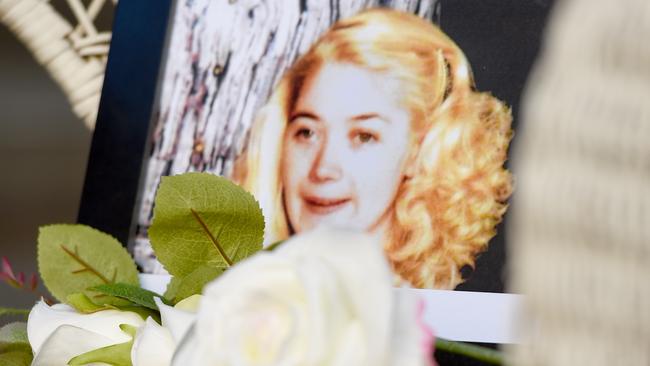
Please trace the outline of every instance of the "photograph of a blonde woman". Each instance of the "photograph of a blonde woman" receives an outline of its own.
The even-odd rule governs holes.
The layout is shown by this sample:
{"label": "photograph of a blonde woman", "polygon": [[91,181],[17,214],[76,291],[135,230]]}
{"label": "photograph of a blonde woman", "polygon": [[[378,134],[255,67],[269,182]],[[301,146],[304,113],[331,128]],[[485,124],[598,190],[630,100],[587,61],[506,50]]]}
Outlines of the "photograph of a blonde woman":
{"label": "photograph of a blonde woman", "polygon": [[478,255],[486,250],[506,210],[508,198],[512,191],[512,177],[504,167],[512,133],[510,108],[486,91],[476,91],[470,66],[461,49],[435,25],[414,15],[390,9],[371,9],[338,21],[317,40],[283,75],[267,102],[257,113],[242,154],[238,157],[231,177],[259,199],[267,222],[265,242],[269,244],[322,225],[343,227],[365,231],[377,237],[382,244],[388,259],[398,276],[397,283],[419,288],[453,289],[464,280],[461,271],[464,267],[473,267]]}
{"label": "photograph of a blonde woman", "polygon": [[144,273],[166,273],[151,250],[147,232],[152,220],[154,199],[161,177],[199,170],[227,177],[254,194],[265,216],[265,246],[320,226],[336,226],[373,234],[396,274],[395,285],[417,288],[505,293],[508,237],[501,227],[508,218],[507,209],[515,180],[508,170],[508,154],[518,119],[523,86],[540,44],[541,30],[548,7],[538,0],[381,0],[235,1],[192,0],[176,1],[161,75],[158,105],[153,111],[151,134],[130,248]]}

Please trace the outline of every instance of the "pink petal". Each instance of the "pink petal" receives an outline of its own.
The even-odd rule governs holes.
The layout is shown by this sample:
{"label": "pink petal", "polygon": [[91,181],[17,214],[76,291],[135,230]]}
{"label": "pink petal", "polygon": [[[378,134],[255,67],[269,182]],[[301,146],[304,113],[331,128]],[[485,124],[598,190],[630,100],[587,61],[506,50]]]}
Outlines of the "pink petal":
{"label": "pink petal", "polygon": [[10,278],[14,280],[16,280],[16,279],[11,266],[7,258],[6,257],[2,257],[1,262],[2,266],[1,273],[5,274]]}
{"label": "pink petal", "polygon": [[38,278],[36,274],[32,274],[30,277],[30,288],[32,291],[36,290],[36,289],[38,285]]}
{"label": "pink petal", "polygon": [[425,301],[422,299],[419,300],[416,319],[421,330],[422,335],[421,344],[423,354],[428,356],[427,359],[429,361],[427,366],[437,366],[437,364],[433,358],[433,356],[435,345],[435,338],[432,330],[424,323],[424,319]]}
{"label": "pink petal", "polygon": [[9,285],[15,288],[21,288],[21,285],[13,278],[5,273],[0,273],[0,279]]}

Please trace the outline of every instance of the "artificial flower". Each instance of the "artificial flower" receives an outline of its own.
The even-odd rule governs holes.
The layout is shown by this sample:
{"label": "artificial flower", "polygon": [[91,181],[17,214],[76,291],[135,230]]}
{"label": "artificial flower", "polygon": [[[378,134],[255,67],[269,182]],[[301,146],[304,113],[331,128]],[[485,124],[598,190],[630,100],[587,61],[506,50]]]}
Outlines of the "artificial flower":
{"label": "artificial flower", "polygon": [[[133,366],[169,366],[177,344],[183,337],[194,320],[196,309],[200,296],[197,295],[180,302],[174,307],[166,305],[159,299],[155,298],[161,314],[162,326],[149,317],[144,322],[139,315],[132,312],[116,310],[103,310],[88,314],[83,314],[64,304],[48,305],[40,300],[31,311],[28,321],[28,337],[35,355],[33,366],[54,366],[65,365],[76,356],[105,347],[128,342],[133,340],[130,356]],[[134,336],[126,333],[119,328],[123,323],[137,328]]]}
{"label": "artificial flower", "polygon": [[418,322],[417,300],[412,298],[398,299],[391,286],[391,275],[380,244],[364,234],[320,229],[313,232],[297,235],[271,252],[262,252],[236,265],[216,280],[206,286],[199,308],[197,320],[183,340],[174,357],[173,365],[239,366],[278,365],[356,365],[415,366],[430,364],[431,348],[421,346],[427,335]]}
{"label": "artificial flower", "polygon": [[160,325],[152,319],[148,318],[144,326],[140,327],[136,333],[134,343],[131,352],[131,357],[133,366],[166,366],[170,365],[176,346],[185,335],[187,331],[194,321],[196,309],[200,295],[195,295],[180,302],[173,307],[165,304],[158,298],[154,299],[160,311],[162,324]]}
{"label": "artificial flower", "polygon": [[130,341],[132,337],[120,329],[120,324],[126,324],[136,327],[141,327],[145,323],[138,314],[132,312],[116,310],[104,310],[89,314],[78,313],[74,308],[64,304],[58,304],[50,306],[41,300],[34,306],[29,315],[27,329],[28,338],[35,356],[32,366],[66,365],[70,359],[86,352],[103,347]]}
{"label": "artificial flower", "polygon": [[175,344],[168,329],[160,325],[149,316],[144,325],[137,330],[131,352],[131,360],[133,366],[166,366],[170,364],[173,354],[175,348]]}

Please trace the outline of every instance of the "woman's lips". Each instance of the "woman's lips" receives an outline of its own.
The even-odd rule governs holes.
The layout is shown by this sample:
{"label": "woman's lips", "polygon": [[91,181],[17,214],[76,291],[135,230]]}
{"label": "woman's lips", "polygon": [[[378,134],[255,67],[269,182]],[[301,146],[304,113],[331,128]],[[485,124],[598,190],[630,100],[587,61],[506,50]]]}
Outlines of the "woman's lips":
{"label": "woman's lips", "polygon": [[313,213],[323,215],[328,214],[343,208],[346,204],[350,202],[350,198],[326,198],[314,196],[310,196],[306,197],[302,197],[308,210]]}

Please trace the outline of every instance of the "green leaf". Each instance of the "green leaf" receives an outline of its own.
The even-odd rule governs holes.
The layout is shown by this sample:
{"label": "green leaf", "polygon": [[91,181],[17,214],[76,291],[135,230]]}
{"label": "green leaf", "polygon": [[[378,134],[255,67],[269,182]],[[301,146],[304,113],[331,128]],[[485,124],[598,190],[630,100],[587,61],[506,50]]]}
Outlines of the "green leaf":
{"label": "green leaf", "polygon": [[462,342],[452,341],[440,338],[436,338],[435,343],[435,347],[437,351],[442,351],[454,354],[458,354],[485,363],[495,365],[504,365],[504,355],[499,351],[484,347]]}
{"label": "green leaf", "polygon": [[160,314],[157,309],[153,310],[144,306],[139,305],[127,300],[123,300],[127,303],[124,305],[97,305],[93,302],[83,293],[69,295],[66,302],[78,311],[86,314],[104,310],[114,309],[133,312],[139,315],[145,321],[147,317],[151,317],[155,320],[160,323]]}
{"label": "green leaf", "polygon": [[178,301],[174,301],[178,292],[179,287],[182,283],[183,278],[175,276],[173,276],[167,286],[164,296],[166,299],[174,304]]}
{"label": "green leaf", "polygon": [[27,324],[23,322],[15,322],[7,324],[0,329],[0,365],[7,366],[29,366],[33,360],[32,350],[29,344],[27,333]]}
{"label": "green leaf", "polygon": [[205,173],[187,173],[182,175],[163,177],[156,196],[153,223],[148,231],[150,240],[158,259],[173,276],[185,277],[200,267],[205,265],[217,268],[227,267],[261,250],[264,230],[264,217],[255,198],[238,186],[225,178]]}
{"label": "green leaf", "polygon": [[117,297],[94,292],[94,291],[89,288],[86,292],[90,294],[95,294],[89,299],[98,306],[121,307],[133,305],[133,303],[125,299]]}
{"label": "green leaf", "polygon": [[133,337],[129,342],[122,343],[101,348],[84,353],[69,360],[68,365],[73,366],[81,366],[96,362],[101,362],[116,366],[132,366],[131,357],[131,349],[133,345],[135,334],[137,328],[123,323],[120,327],[123,331]]}
{"label": "green leaf", "polygon": [[29,344],[24,342],[14,342],[10,343],[6,342],[0,342],[0,354],[8,353],[13,352],[26,352],[33,353]]}
{"label": "green leaf", "polygon": [[10,308],[0,307],[0,317],[9,316],[21,316],[26,318],[29,314],[30,310],[26,309],[22,309]]}
{"label": "green leaf", "polygon": [[185,277],[181,279],[180,283],[178,286],[173,302],[177,303],[193,295],[202,293],[204,286],[216,278],[224,272],[225,268],[218,268],[205,265],[200,267]]}
{"label": "green leaf", "polygon": [[158,297],[164,300],[161,295],[141,288],[142,287],[119,283],[114,284],[105,284],[92,287],[91,290],[104,294],[125,299],[131,302],[157,311],[158,309],[157,305],[155,304],[154,297]]}
{"label": "green leaf", "polygon": [[93,302],[90,298],[83,293],[76,293],[68,295],[66,299],[66,303],[73,307],[78,311],[85,314],[92,313],[103,310],[110,309],[110,307],[105,305],[98,305]]}
{"label": "green leaf", "polygon": [[27,323],[23,322],[14,322],[5,325],[0,328],[0,342],[9,343],[25,343],[29,344],[27,333]]}
{"label": "green leaf", "polygon": [[277,241],[264,248],[265,251],[273,251],[282,245],[286,240],[279,240],[281,241]]}
{"label": "green leaf", "polygon": [[157,310],[153,310],[149,308],[143,306],[137,305],[131,305],[129,306],[122,306],[114,307],[115,309],[123,311],[128,311],[133,312],[137,314],[144,320],[150,317],[156,321],[157,323],[161,324],[160,312]]}
{"label": "green leaf", "polygon": [[11,343],[9,344],[0,342],[0,365],[5,366],[30,366],[32,362],[33,358],[32,351],[29,344],[23,343]]}
{"label": "green leaf", "polygon": [[27,338],[26,323],[22,322],[8,323],[0,329],[0,365],[7,366],[30,366],[33,359],[33,354]]}
{"label": "green leaf", "polygon": [[102,284],[122,282],[135,285],[139,284],[137,268],[133,260],[129,254],[116,239],[106,234],[84,225],[67,225],[63,224],[46,226],[40,228],[38,240],[38,261],[40,274],[46,287],[58,300],[64,302],[70,294],[84,293],[94,302],[99,305],[106,304],[125,304],[112,297],[104,297],[96,298],[94,293],[86,289]]}

